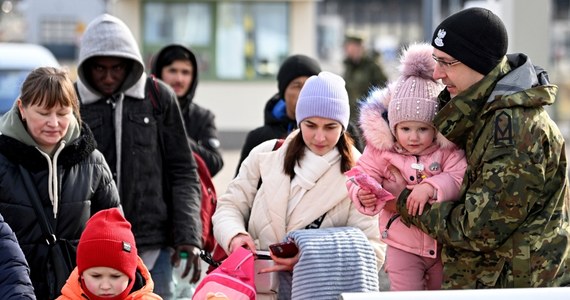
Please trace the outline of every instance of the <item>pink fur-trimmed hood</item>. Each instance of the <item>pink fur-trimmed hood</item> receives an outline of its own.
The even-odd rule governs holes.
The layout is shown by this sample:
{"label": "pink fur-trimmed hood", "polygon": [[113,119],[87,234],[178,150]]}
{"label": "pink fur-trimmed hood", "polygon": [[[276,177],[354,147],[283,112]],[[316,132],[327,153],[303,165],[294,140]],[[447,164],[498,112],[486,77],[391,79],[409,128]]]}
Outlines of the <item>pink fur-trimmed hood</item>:
{"label": "pink fur-trimmed hood", "polygon": [[360,106],[360,110],[359,125],[363,133],[367,146],[371,146],[380,150],[388,150],[393,148],[395,143],[395,139],[390,130],[387,119],[388,110],[387,110],[390,99],[390,91],[393,83],[382,89],[375,88],[370,91],[368,96]]}

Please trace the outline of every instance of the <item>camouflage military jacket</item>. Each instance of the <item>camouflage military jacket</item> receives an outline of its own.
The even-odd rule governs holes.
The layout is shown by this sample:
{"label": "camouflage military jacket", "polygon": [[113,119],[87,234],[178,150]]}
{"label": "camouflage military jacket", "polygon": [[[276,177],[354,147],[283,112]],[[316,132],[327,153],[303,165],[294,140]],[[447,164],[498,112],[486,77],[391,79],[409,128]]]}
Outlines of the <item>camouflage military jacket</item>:
{"label": "camouflage military jacket", "polygon": [[448,91],[440,93],[440,101],[443,106],[434,121],[436,127],[450,140],[465,150],[468,165],[459,200],[434,204],[426,209],[421,216],[414,218],[406,214],[405,200],[409,191],[404,191],[398,199],[398,209],[404,221],[415,225],[443,243],[444,282],[443,288],[451,289],[476,288],[570,286],[569,225],[565,202],[568,196],[567,163],[563,136],[543,107],[553,104],[558,87],[548,84],[546,72],[537,72],[526,55],[518,54],[505,59],[483,79],[464,92],[450,100]]}

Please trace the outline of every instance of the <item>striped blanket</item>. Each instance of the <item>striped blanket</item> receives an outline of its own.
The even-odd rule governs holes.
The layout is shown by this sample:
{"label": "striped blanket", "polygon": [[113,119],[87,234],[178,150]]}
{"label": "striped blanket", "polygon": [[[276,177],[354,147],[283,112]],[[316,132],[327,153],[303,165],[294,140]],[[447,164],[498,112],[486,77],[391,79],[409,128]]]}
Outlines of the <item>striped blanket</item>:
{"label": "striped blanket", "polygon": [[319,229],[297,230],[289,233],[286,238],[292,238],[298,245],[300,249],[300,256],[299,261],[296,265],[292,274],[288,272],[280,272],[279,300],[290,299],[296,300],[301,299],[321,300],[330,299],[337,299],[342,292],[371,292],[379,290],[378,275],[375,253],[364,233],[359,229],[351,227],[334,227]]}

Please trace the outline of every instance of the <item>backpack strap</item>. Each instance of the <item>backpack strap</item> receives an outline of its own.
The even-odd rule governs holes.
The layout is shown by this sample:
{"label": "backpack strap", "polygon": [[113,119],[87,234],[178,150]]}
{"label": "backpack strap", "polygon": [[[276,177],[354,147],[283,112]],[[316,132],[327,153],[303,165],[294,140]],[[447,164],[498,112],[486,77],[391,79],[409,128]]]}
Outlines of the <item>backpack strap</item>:
{"label": "backpack strap", "polygon": [[37,188],[33,183],[33,181],[28,171],[20,164],[19,167],[20,173],[24,184],[25,190],[28,194],[31,203],[34,210],[44,238],[46,243],[51,246],[55,244],[57,240],[56,236],[51,223],[45,213],[40,198]]}
{"label": "backpack strap", "polygon": [[283,139],[277,139],[275,144],[272,150],[273,151],[274,151],[278,149],[283,145],[285,140]]}
{"label": "backpack strap", "polygon": [[151,75],[147,77],[147,81],[145,87],[147,91],[148,97],[149,97],[155,113],[158,117],[162,112],[160,104],[159,96],[159,89],[158,82],[155,77],[154,75]]}
{"label": "backpack strap", "polygon": [[304,228],[307,229],[316,229],[320,228],[321,225],[327,213],[326,211],[325,213],[316,219]]}
{"label": "backpack strap", "polygon": [[153,107],[153,113],[156,119],[157,123],[157,133],[158,139],[159,149],[161,153],[163,168],[163,183],[169,182],[166,179],[167,173],[165,160],[166,154],[163,139],[162,108],[160,104],[160,92],[157,80],[154,75],[149,75],[147,79],[145,87],[147,97],[149,98],[151,103]]}
{"label": "backpack strap", "polygon": [[[283,145],[285,140],[283,139],[276,139],[276,141],[272,150],[272,151],[276,151],[277,150]],[[262,179],[260,178],[258,182],[257,189],[258,189],[258,191],[262,184]]]}

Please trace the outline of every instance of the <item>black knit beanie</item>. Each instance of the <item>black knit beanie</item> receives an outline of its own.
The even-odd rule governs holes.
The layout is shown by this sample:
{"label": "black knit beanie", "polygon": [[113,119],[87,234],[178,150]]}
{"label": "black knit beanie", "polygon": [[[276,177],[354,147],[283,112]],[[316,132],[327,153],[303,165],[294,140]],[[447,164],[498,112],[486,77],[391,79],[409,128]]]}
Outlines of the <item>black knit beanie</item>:
{"label": "black knit beanie", "polygon": [[462,63],[485,76],[500,62],[507,52],[508,44],[508,36],[504,25],[500,18],[488,9],[480,8],[475,7],[463,10],[452,15],[447,18],[435,29],[432,40],[432,46],[437,49],[442,51],[458,60]]}
{"label": "black knit beanie", "polygon": [[321,68],[319,64],[316,60],[304,55],[292,55],[287,58],[282,64],[278,72],[277,76],[279,95],[284,100],[284,94],[288,84],[296,78],[302,76],[309,76],[320,74]]}

